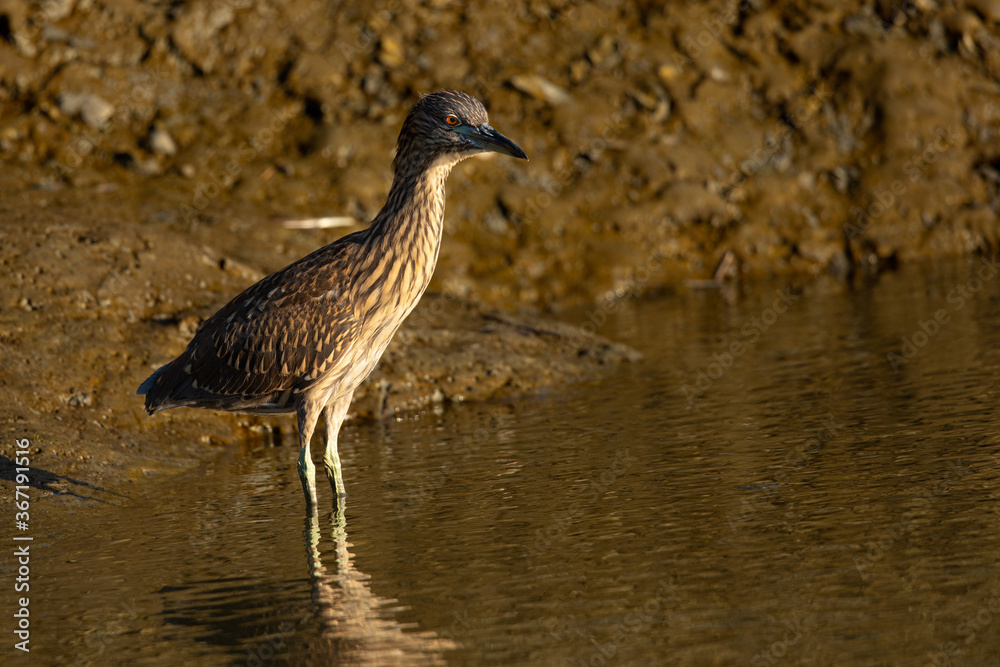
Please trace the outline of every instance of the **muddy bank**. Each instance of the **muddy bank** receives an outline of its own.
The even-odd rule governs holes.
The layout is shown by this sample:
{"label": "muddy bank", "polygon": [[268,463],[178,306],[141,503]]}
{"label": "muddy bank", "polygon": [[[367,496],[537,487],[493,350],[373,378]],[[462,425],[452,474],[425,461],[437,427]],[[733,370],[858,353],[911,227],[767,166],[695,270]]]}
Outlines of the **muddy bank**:
{"label": "muddy bank", "polygon": [[[153,370],[181,352],[200,323],[237,292],[296,253],[280,246],[264,267],[229,253],[240,244],[295,232],[275,231],[266,220],[221,244],[204,243],[199,234],[179,234],[166,222],[136,226],[116,209],[93,209],[93,203],[68,191],[45,206],[0,206],[3,311],[0,315],[0,422],[3,433],[4,478],[10,478],[15,438],[30,438],[32,465],[44,490],[106,500],[129,495],[146,476],[192,465],[235,444],[261,438],[295,447],[294,418],[261,418],[191,410],[166,412],[149,419],[135,388]],[[599,377],[603,367],[638,358],[636,352],[574,327],[533,317],[516,317],[452,295],[428,294],[397,335],[377,370],[359,391],[350,415],[382,418],[429,409],[444,409],[451,402],[521,396]]]}
{"label": "muddy bank", "polygon": [[188,225],[217,222],[235,206],[277,216],[344,214],[366,222],[383,202],[388,174],[386,166],[402,116],[419,93],[444,88],[466,89],[487,100],[495,124],[526,148],[532,162],[467,166],[452,178],[450,218],[438,286],[494,304],[557,308],[601,298],[614,289],[643,292],[705,277],[725,251],[734,251],[741,275],[781,272],[837,272],[929,256],[978,252],[999,247],[995,217],[1000,169],[997,153],[1000,7],[995,2],[699,3],[493,3],[468,10],[461,3],[349,2],[332,7],[312,2],[93,3],[72,1],[37,5],[6,1],[0,8],[0,155],[7,165],[4,190],[110,187],[154,190],[161,206],[135,212],[134,225],[162,215]]}

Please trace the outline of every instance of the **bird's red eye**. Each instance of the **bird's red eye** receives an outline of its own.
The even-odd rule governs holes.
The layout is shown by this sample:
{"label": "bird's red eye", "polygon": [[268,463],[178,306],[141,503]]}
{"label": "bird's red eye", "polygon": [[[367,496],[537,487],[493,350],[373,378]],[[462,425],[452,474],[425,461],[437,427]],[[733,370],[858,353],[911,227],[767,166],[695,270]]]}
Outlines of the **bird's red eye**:
{"label": "bird's red eye", "polygon": [[445,121],[448,125],[452,126],[456,126],[461,123],[460,119],[452,114],[445,117]]}

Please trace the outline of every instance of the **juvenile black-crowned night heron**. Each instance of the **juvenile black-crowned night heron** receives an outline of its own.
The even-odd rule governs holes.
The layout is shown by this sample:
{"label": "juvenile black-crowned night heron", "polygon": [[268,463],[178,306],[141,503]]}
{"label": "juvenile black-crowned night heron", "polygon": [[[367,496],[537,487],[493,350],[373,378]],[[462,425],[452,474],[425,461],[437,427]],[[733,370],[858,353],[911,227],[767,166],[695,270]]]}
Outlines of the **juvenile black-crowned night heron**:
{"label": "juvenile black-crowned night heron", "polygon": [[427,95],[417,102],[403,123],[393,164],[394,177],[386,203],[367,229],[343,237],[249,287],[203,323],[182,355],[155,371],[138,389],[150,414],[175,407],[195,407],[260,414],[297,413],[300,449],[298,468],[308,504],[316,505],[315,468],[310,455],[310,440],[321,411],[327,419],[327,442],[323,464],[338,497],[345,494],[336,439],[356,388],[372,371],[401,323],[417,304],[434,271],[442,236],[446,178],[456,163],[472,155],[491,151],[527,160],[524,151],[489,125],[487,113],[480,101],[462,92],[446,91]]}

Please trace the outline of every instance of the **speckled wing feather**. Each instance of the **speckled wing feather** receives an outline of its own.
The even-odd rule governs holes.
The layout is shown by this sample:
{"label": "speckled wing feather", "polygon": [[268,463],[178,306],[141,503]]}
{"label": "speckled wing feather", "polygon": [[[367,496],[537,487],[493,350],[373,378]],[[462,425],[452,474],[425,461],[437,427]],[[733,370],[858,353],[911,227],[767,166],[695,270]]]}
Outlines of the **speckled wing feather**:
{"label": "speckled wing feather", "polygon": [[282,412],[294,410],[295,398],[344,358],[358,336],[359,326],[347,297],[346,283],[350,278],[349,258],[354,239],[347,237],[336,243],[321,249],[250,287],[204,322],[183,354],[174,361],[158,370],[139,390],[145,389],[147,410],[151,412],[183,405],[255,412]]}

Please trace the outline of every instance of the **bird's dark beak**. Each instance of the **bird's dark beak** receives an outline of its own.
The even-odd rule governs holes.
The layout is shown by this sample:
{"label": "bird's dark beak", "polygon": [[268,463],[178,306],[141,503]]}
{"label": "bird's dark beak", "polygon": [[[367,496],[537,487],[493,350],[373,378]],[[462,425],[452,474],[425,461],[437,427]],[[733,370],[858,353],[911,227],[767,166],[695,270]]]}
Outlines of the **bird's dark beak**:
{"label": "bird's dark beak", "polygon": [[473,142],[478,147],[486,151],[496,152],[513,157],[527,160],[528,158],[522,149],[509,139],[488,125],[483,125],[475,127],[467,127],[468,132],[464,132]]}

